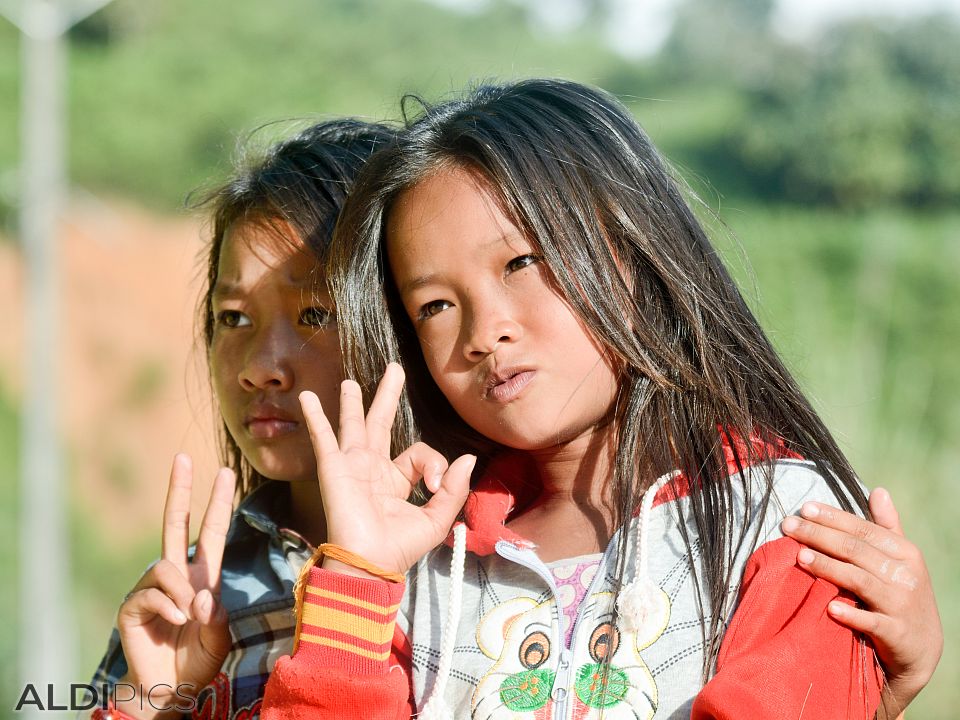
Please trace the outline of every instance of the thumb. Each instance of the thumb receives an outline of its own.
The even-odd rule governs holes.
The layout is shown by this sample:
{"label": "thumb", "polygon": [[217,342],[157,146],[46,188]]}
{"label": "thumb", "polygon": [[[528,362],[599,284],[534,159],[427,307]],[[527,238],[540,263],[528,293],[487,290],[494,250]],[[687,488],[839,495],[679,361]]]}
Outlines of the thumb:
{"label": "thumb", "polygon": [[883,488],[876,488],[870,493],[869,502],[870,510],[874,520],[877,524],[902,536],[903,532],[900,521],[898,512],[888,491]]}
{"label": "thumb", "polygon": [[193,604],[194,616],[200,624],[199,632],[200,642],[203,648],[209,655],[222,661],[229,651],[232,643],[228,623],[228,614],[220,601],[207,589],[203,589],[196,594]]}
{"label": "thumb", "polygon": [[470,487],[470,478],[477,461],[476,455],[463,455],[453,462],[443,475],[439,488],[423,507],[424,512],[429,516],[440,534],[440,542],[444,539],[466,500]]}

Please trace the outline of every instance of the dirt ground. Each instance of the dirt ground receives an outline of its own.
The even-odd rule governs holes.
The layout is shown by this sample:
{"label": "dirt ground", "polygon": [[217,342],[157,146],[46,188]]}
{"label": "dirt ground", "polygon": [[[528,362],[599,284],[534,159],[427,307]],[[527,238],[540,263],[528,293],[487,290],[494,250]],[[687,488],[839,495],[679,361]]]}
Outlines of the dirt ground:
{"label": "dirt ground", "polygon": [[[72,492],[82,510],[109,521],[121,538],[135,539],[158,533],[170,461],[176,452],[189,452],[195,460],[194,529],[198,524],[217,462],[211,408],[202,350],[194,342],[194,314],[202,277],[203,229],[196,220],[164,218],[121,203],[90,200],[72,203],[64,223],[61,241],[59,345],[61,414],[64,460]],[[23,273],[19,250],[13,242],[0,238],[0,308],[5,332],[0,333],[0,390],[18,407],[22,396],[23,340]]]}

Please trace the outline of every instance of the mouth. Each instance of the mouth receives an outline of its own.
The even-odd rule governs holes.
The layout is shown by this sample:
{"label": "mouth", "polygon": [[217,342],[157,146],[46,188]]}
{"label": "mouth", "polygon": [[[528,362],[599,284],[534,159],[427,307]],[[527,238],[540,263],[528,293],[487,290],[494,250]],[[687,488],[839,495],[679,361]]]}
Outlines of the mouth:
{"label": "mouth", "polygon": [[486,382],[486,387],[484,395],[485,399],[500,403],[507,403],[517,398],[532,380],[536,374],[535,370],[517,367],[518,368],[506,368],[488,375]]}
{"label": "mouth", "polygon": [[244,418],[243,424],[249,434],[252,438],[265,440],[277,438],[294,432],[301,424],[292,415],[274,406],[259,406],[251,409],[250,413]]}

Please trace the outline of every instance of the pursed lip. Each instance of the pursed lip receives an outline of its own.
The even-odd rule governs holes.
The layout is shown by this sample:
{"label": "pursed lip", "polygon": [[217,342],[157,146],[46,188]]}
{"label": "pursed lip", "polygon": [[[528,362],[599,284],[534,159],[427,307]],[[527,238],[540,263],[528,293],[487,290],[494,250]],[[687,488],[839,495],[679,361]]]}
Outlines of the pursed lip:
{"label": "pursed lip", "polygon": [[485,381],[484,398],[495,402],[506,403],[518,397],[535,376],[536,370],[521,366],[499,368],[487,374]]}
{"label": "pursed lip", "polygon": [[257,439],[272,439],[293,432],[299,427],[300,423],[293,413],[288,412],[276,405],[269,403],[260,403],[250,407],[243,421],[243,425],[251,436]]}

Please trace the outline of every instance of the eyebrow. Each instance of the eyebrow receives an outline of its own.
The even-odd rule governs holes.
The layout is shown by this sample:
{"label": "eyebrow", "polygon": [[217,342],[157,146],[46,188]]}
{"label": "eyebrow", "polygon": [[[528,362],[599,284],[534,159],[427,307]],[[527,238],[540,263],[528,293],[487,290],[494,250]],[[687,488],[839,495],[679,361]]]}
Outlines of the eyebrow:
{"label": "eyebrow", "polygon": [[[211,294],[214,298],[228,297],[244,294],[247,290],[242,282],[224,282],[218,280],[215,285]],[[316,294],[329,295],[326,287],[316,281],[305,281],[298,283],[291,283],[285,284],[283,290],[289,292],[320,291]]]}
{"label": "eyebrow", "polygon": [[[518,229],[510,232],[502,233],[496,235],[489,240],[483,243],[481,247],[485,248],[502,243],[513,249],[513,243],[518,241],[527,243],[533,250],[532,243]],[[406,293],[438,281],[439,273],[432,273],[415,277],[398,288],[398,292],[402,296]]]}
{"label": "eyebrow", "polygon": [[401,296],[402,296],[421,287],[431,284],[438,281],[439,275],[440,274],[434,273],[426,275],[418,276],[407,282],[397,290]]}

